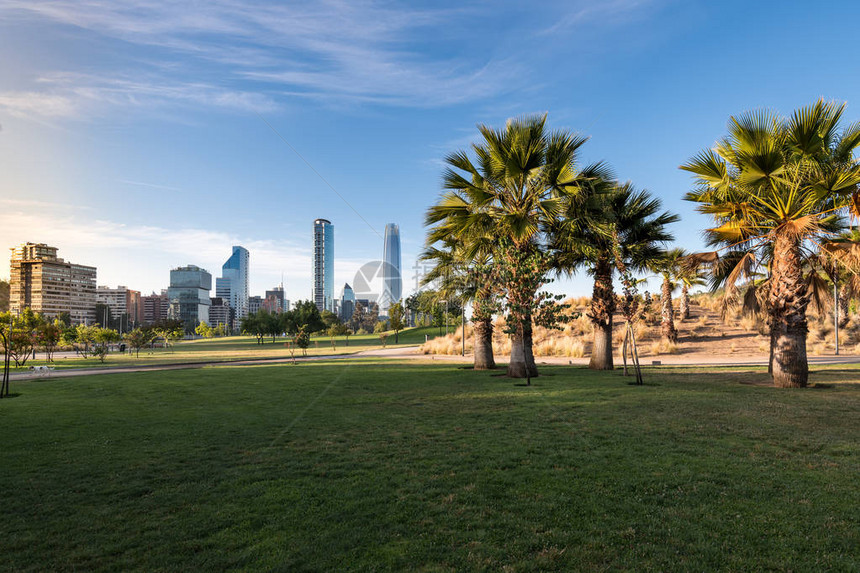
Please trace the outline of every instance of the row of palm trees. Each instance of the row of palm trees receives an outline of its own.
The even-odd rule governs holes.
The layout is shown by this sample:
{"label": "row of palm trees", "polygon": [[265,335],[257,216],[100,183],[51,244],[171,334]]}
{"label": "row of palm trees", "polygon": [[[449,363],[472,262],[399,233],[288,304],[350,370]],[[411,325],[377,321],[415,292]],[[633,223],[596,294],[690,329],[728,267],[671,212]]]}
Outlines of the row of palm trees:
{"label": "row of palm trees", "polygon": [[838,238],[848,215],[860,215],[860,168],[853,152],[860,143],[860,124],[839,128],[845,106],[819,101],[785,118],[766,112],[751,112],[730,119],[727,136],[680,167],[694,174],[695,189],[685,196],[715,221],[715,226],[705,231],[711,251],[692,255],[665,248],[673,238],[667,227],[679,218],[662,210],[660,200],[628,183],[619,183],[604,162],[578,167],[577,153],[587,139],[562,131],[549,131],[545,115],[509,120],[502,130],[479,125],[481,139],[470,150],[449,154],[443,178],[444,193],[425,215],[429,229],[424,259],[436,262],[428,280],[443,278],[445,287],[471,299],[475,329],[475,369],[495,368],[491,345],[494,314],[504,313],[512,342],[508,376],[524,378],[538,375],[531,348],[532,327],[536,321],[551,326],[548,299],[539,289],[554,276],[586,271],[595,279],[588,316],[595,327],[590,369],[613,369],[612,329],[617,302],[613,279],[618,276],[624,286],[622,313],[629,321],[636,303],[633,274],[649,268],[663,275],[663,337],[672,340],[677,337],[671,317],[671,278],[680,279],[683,294],[705,268],[712,288],[725,288],[728,295],[744,290],[744,303],[757,304],[768,315],[771,332],[771,373],[776,386],[805,386],[809,375],[806,354],[806,309],[823,272],[832,281],[856,276],[860,249],[852,238]]}

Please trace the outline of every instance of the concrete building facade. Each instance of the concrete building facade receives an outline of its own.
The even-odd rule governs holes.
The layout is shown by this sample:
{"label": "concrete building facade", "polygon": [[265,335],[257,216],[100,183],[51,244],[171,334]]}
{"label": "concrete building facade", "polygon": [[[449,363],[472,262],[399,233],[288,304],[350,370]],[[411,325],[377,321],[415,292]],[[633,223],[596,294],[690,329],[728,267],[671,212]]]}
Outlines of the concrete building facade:
{"label": "concrete building facade", "polygon": [[25,243],[11,249],[10,266],[10,309],[13,314],[20,314],[26,307],[48,318],[55,318],[64,313],[69,313],[72,324],[91,324],[95,322],[96,289],[96,267],[76,264],[65,261],[57,256],[57,248],[35,243]]}
{"label": "concrete building facade", "polygon": [[161,294],[154,293],[141,297],[141,304],[143,316],[142,319],[143,324],[151,324],[168,319],[169,301],[166,290],[162,290]]}

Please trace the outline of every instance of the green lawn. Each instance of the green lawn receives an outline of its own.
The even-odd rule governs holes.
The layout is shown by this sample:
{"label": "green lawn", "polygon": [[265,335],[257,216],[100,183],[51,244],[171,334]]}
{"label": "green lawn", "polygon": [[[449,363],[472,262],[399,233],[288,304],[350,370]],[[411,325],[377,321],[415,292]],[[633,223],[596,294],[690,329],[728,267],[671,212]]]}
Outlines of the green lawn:
{"label": "green lawn", "polygon": [[484,570],[732,570],[857,571],[860,566],[860,369],[842,366],[812,374],[817,387],[799,391],[749,385],[767,378],[762,372],[739,374],[729,369],[648,371],[647,386],[632,386],[617,373],[547,366],[533,387],[516,386],[511,379],[444,365],[351,360],[313,364],[231,367],[13,382],[14,398],[0,402],[0,568],[8,570],[400,570],[443,571]]}
{"label": "green lawn", "polygon": [[[141,349],[139,355],[131,354],[109,353],[104,364],[92,357],[56,357],[53,366],[59,369],[78,368],[91,368],[204,362],[275,358],[290,358],[291,354],[284,338],[277,338],[274,343],[271,338],[265,339],[263,344],[259,344],[254,336],[233,336],[229,337],[179,341],[170,348]],[[343,337],[335,337],[333,347],[331,338],[327,336],[313,336],[307,355],[312,356],[342,354],[350,354],[362,351],[383,348],[379,334],[351,335],[348,341]],[[400,332],[397,345],[393,331],[389,332],[385,347],[417,345],[425,342],[425,336],[431,339],[440,334],[438,327],[416,327]],[[27,371],[32,366],[45,365],[44,353],[38,352],[36,361],[30,360],[21,369],[13,367],[12,371]],[[301,349],[296,349],[296,356],[302,356]]]}

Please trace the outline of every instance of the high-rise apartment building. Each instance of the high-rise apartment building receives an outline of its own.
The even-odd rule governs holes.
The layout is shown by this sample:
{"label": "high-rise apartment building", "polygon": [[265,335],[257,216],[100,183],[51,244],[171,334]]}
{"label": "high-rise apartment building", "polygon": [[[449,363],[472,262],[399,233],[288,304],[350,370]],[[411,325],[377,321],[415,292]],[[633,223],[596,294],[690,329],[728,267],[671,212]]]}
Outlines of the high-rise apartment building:
{"label": "high-rise apartment building", "polygon": [[386,316],[390,305],[400,300],[402,296],[401,251],[399,225],[390,223],[385,226],[384,239],[382,272],[383,284],[383,292],[379,302],[380,312]]}
{"label": "high-rise apartment building", "polygon": [[96,267],[71,263],[57,257],[57,248],[42,244],[26,243],[13,248],[10,263],[10,309],[13,314],[19,314],[27,307],[48,318],[56,318],[62,313],[69,313],[72,324],[90,324],[95,322],[96,284]]}
{"label": "high-rise apartment building", "polygon": [[255,314],[261,310],[262,308],[263,301],[262,297],[258,296],[249,297],[249,305],[248,310],[249,314]]}
{"label": "high-rise apartment building", "polygon": [[314,223],[314,230],[313,237],[314,241],[313,262],[313,287],[314,301],[320,312],[324,310],[334,311],[334,231],[332,223],[325,219],[316,219]]}
{"label": "high-rise apartment building", "polygon": [[227,300],[235,312],[236,320],[240,320],[249,314],[248,304],[249,294],[249,251],[242,246],[233,246],[232,254],[222,267],[222,276],[216,279],[216,296]]}
{"label": "high-rise apartment building", "polygon": [[228,301],[220,297],[213,297],[209,299],[211,303],[209,310],[209,320],[208,324],[212,327],[216,327],[220,324],[224,325],[228,332],[232,332],[234,328],[234,322],[235,312],[230,305]]}
{"label": "high-rise apartment building", "polygon": [[212,277],[208,271],[193,265],[183,266],[170,271],[170,286],[167,294],[169,301],[168,318],[183,321],[186,332],[193,332],[200,322],[209,322],[208,310],[211,304],[209,294],[212,284]]}
{"label": "high-rise apartment building", "polygon": [[285,294],[283,286],[283,282],[280,285],[271,290],[267,290],[265,293],[265,298],[263,302],[263,308],[272,313],[280,313],[287,312],[289,309],[286,304]]}
{"label": "high-rise apartment building", "polygon": [[140,292],[128,288],[121,285],[116,288],[112,288],[105,286],[98,286],[96,292],[96,302],[106,305],[110,310],[111,315],[116,318],[121,318],[125,315],[125,325],[132,328],[142,323],[144,319],[144,310],[142,305]]}
{"label": "high-rise apartment building", "polygon": [[153,294],[141,297],[141,304],[143,311],[143,316],[142,320],[144,324],[151,324],[168,319],[169,301],[166,290],[162,290],[161,294],[151,293]]}
{"label": "high-rise apartment building", "polygon": [[355,308],[355,296],[352,287],[347,283],[345,282],[341,299],[341,312],[340,317],[342,321],[346,322],[351,319]]}

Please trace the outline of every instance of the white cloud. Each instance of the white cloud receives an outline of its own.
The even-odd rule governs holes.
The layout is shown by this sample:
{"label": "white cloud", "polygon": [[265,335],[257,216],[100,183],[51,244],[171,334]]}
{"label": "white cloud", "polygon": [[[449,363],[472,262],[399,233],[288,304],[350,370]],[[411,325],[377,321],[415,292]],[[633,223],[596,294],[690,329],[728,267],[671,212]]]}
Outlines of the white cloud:
{"label": "white cloud", "polygon": [[[494,61],[491,49],[474,58],[464,54],[440,57],[419,42],[435,42],[456,17],[463,21],[466,10],[422,9],[368,1],[350,2],[335,0],[296,5],[272,5],[232,0],[211,1],[206,4],[159,1],[0,0],[0,12],[8,19],[47,21],[75,27],[132,44],[158,48],[145,56],[162,77],[139,83],[115,72],[113,78],[94,78],[78,74],[70,84],[45,93],[55,103],[24,111],[69,116],[86,101],[123,105],[167,100],[259,112],[274,108],[271,95],[186,83],[178,80],[201,71],[200,62],[208,73],[227,82],[255,82],[265,90],[285,96],[313,97],[326,101],[370,102],[410,106],[436,106],[488,97],[504,91],[523,72],[511,61]],[[192,59],[190,64],[176,55]],[[146,68],[138,61],[133,67]]]}
{"label": "white cloud", "polygon": [[70,117],[76,113],[77,108],[76,101],[68,94],[44,93],[32,91],[12,91],[10,92],[0,92],[0,112],[4,112],[16,117],[24,118],[39,116],[47,118]]}

